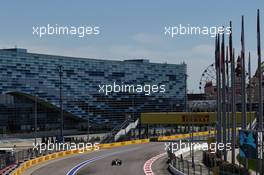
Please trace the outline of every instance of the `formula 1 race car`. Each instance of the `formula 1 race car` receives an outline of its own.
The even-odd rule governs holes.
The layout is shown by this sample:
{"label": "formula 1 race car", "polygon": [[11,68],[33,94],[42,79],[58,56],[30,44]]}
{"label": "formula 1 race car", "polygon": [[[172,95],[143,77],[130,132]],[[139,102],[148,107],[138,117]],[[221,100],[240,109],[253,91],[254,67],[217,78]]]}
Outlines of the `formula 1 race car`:
{"label": "formula 1 race car", "polygon": [[122,164],[122,160],[118,159],[114,159],[111,164],[113,166],[121,166]]}

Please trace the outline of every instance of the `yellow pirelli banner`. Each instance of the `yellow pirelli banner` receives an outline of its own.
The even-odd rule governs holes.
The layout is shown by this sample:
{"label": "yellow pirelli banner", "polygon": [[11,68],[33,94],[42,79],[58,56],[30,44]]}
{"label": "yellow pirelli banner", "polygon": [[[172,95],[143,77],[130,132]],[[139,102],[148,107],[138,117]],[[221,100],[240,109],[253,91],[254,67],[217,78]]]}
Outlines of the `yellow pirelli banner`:
{"label": "yellow pirelli banner", "polygon": [[[170,112],[166,113],[162,112],[164,113],[142,113],[141,116],[141,124],[177,124],[181,125],[192,124],[205,125],[209,124],[210,125],[215,123],[216,119],[216,112]],[[256,112],[251,112],[251,115],[248,111],[247,116],[247,120],[249,123],[250,119],[250,114],[251,116],[251,120],[253,120],[256,116]],[[237,120],[237,125],[241,124],[241,112],[237,112],[236,114]],[[231,117],[231,112],[230,115],[230,119]]]}

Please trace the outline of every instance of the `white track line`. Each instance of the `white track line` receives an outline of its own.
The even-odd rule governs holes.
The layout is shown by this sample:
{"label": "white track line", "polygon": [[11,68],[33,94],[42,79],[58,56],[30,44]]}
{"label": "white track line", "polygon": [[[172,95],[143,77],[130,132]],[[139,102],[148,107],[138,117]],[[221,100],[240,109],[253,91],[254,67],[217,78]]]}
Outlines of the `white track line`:
{"label": "white track line", "polygon": [[104,154],[100,156],[94,157],[85,161],[82,162],[74,166],[66,175],[76,175],[79,170],[84,167],[88,165],[89,164],[102,159],[107,157],[123,153],[137,150],[138,149],[140,148],[138,147],[134,148],[132,148],[120,151],[108,153],[109,154]]}

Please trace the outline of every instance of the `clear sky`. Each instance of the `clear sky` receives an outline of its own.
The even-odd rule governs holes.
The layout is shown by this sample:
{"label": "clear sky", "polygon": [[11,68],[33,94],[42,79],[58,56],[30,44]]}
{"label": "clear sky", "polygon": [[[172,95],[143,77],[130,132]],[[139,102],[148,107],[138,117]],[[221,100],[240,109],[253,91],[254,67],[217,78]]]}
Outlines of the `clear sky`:
{"label": "clear sky", "polygon": [[[164,27],[167,26],[189,25],[194,26],[217,26],[228,25],[230,19],[233,21],[234,46],[238,49],[240,48],[240,27],[241,15],[245,15],[246,52],[251,51],[253,61],[252,68],[255,72],[256,62],[256,10],[259,8],[261,12],[262,44],[262,51],[264,47],[264,1],[262,0],[223,0],[219,1],[207,0],[200,1],[194,0],[187,0],[183,1],[175,0],[160,1],[146,0],[132,0],[134,1],[115,0],[111,1],[107,0],[83,0],[75,1],[49,0],[41,1],[29,0],[25,1],[17,0],[7,0],[1,1],[0,10],[0,48],[16,47],[26,48],[31,52],[53,54],[71,56],[77,56],[101,59],[110,59],[117,60],[141,58],[148,58],[151,62],[168,63],[180,63],[186,61],[188,68],[188,92],[198,92],[199,81],[203,70],[209,65],[214,62],[214,38],[207,36],[201,36],[189,35],[174,38],[170,38],[164,35]],[[51,36],[40,38],[32,35],[32,26],[47,25],[47,24],[73,26],[100,26],[100,35],[82,38],[65,36]]]}

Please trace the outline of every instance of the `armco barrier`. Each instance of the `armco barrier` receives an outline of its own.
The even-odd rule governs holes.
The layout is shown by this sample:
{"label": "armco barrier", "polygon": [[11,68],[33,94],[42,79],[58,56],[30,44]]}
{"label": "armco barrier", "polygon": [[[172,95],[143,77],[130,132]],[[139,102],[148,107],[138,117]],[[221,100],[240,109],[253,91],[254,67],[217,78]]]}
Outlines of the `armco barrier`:
{"label": "armco barrier", "polygon": [[[25,171],[31,167],[35,165],[43,163],[54,159],[59,158],[70,155],[77,154],[79,153],[79,150],[66,150],[68,151],[64,151],[50,154],[33,159],[25,162],[16,169],[10,174],[15,175],[20,175]],[[142,139],[138,140],[129,141],[110,143],[104,144],[100,144],[99,147],[101,149],[108,149],[110,148],[122,146],[134,144],[141,144],[150,142],[150,140],[148,139]],[[161,141],[174,139],[178,139],[190,137],[191,134],[180,134],[178,135],[168,136],[158,137],[158,140]],[[205,132],[199,132],[195,134],[198,134],[200,136],[204,136],[209,134],[209,132],[207,131]],[[89,150],[85,150],[86,153]]]}
{"label": "armco barrier", "polygon": [[[180,139],[187,138],[192,136],[192,134],[177,134],[179,135],[165,136],[158,137],[158,141],[163,141],[176,139]],[[193,136],[206,136],[210,134],[214,134],[216,132],[212,131],[208,132],[210,131],[205,131],[203,132],[197,132],[193,133]]]}
{"label": "armco barrier", "polygon": [[169,167],[168,167],[170,171],[173,175],[185,175],[185,174],[175,168],[170,164],[169,163]]}

